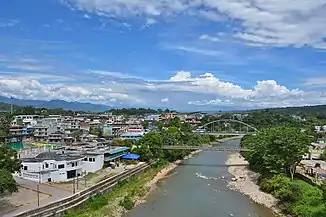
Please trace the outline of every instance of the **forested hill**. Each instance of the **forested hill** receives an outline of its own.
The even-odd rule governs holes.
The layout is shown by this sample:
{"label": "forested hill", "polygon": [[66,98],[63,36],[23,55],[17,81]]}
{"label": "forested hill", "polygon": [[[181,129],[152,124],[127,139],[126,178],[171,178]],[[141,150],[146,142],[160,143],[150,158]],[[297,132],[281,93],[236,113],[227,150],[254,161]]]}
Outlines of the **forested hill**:
{"label": "forested hill", "polygon": [[268,109],[268,110],[285,113],[298,114],[302,114],[313,115],[317,114],[326,115],[326,105],[318,105],[316,106],[311,106],[295,107],[277,108]]}

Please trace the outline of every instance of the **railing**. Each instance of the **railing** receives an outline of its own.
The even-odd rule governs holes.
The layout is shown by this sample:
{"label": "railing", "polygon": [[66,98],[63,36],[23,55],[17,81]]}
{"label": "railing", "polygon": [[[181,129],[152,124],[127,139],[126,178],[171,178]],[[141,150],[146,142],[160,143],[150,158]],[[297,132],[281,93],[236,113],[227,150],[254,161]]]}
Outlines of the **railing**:
{"label": "railing", "polygon": [[26,217],[55,216],[63,213],[68,210],[78,206],[85,202],[90,198],[94,196],[110,190],[117,185],[119,181],[122,181],[134,176],[150,167],[150,166],[156,162],[152,162],[148,164],[143,164],[135,168],[119,174],[115,176],[110,177],[100,182],[95,185],[73,195],[68,197],[43,206],[36,209],[30,210],[14,216],[16,217]]}
{"label": "railing", "polygon": [[210,151],[214,151],[231,152],[248,151],[250,151],[250,149],[243,148],[239,148],[221,147],[211,147],[193,146],[163,146],[162,149],[167,150],[197,150]]}

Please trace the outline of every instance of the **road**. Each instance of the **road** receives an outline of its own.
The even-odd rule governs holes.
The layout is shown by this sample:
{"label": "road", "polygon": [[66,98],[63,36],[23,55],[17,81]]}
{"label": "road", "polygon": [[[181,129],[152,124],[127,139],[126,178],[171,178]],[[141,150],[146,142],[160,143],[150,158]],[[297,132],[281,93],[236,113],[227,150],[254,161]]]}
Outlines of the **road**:
{"label": "road", "polygon": [[[39,184],[39,189],[42,194],[45,194],[49,196],[47,197],[43,197],[43,198],[40,202],[40,206],[42,206],[58,200],[69,196],[72,195],[72,192],[59,188],[54,187],[44,184]],[[38,207],[37,200],[30,200],[33,201],[29,204],[23,205],[17,208],[6,213],[0,213],[0,216],[7,217],[11,217],[19,213],[36,208]],[[32,181],[23,179],[16,177],[15,178],[16,182],[23,188],[32,189],[36,191],[37,187],[37,183]]]}

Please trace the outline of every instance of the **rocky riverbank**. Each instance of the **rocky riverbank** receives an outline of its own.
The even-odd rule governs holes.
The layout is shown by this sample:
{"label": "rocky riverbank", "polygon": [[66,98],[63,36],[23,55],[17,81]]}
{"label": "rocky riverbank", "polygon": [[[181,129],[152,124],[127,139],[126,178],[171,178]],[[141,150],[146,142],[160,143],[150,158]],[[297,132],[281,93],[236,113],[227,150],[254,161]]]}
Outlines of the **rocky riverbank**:
{"label": "rocky riverbank", "polygon": [[278,200],[276,198],[269,194],[262,192],[257,184],[257,180],[260,175],[248,169],[248,162],[238,153],[230,154],[226,163],[228,166],[229,164],[228,172],[234,176],[233,180],[228,183],[228,187],[250,197],[253,201],[257,203],[265,206],[271,209],[279,216],[284,216],[278,208],[277,205]]}

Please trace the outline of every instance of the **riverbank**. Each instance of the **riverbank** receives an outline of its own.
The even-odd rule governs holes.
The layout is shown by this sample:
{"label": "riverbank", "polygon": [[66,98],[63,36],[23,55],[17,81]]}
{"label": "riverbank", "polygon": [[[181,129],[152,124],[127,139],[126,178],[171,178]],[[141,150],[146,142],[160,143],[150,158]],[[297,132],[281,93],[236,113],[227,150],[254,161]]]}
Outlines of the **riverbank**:
{"label": "riverbank", "polygon": [[281,211],[277,206],[278,201],[275,197],[271,195],[261,191],[259,186],[257,184],[257,180],[260,175],[248,169],[248,162],[242,157],[240,153],[236,153],[228,155],[228,160],[226,161],[226,165],[231,165],[227,168],[229,173],[234,176],[235,180],[228,182],[228,187],[233,190],[237,191],[247,196],[257,203],[263,205],[272,210],[279,216],[284,216]]}
{"label": "riverbank", "polygon": [[137,176],[131,179],[120,184],[115,188],[107,194],[96,196],[86,202],[80,209],[76,209],[68,212],[64,217],[95,217],[99,216],[104,217],[121,217],[129,210],[146,201],[146,197],[152,192],[156,189],[156,184],[161,180],[165,178],[169,174],[180,164],[186,159],[190,158],[201,150],[192,152],[182,160],[178,160],[172,163],[170,163],[160,168],[152,168],[144,173]]}

